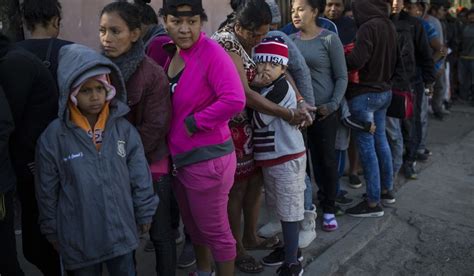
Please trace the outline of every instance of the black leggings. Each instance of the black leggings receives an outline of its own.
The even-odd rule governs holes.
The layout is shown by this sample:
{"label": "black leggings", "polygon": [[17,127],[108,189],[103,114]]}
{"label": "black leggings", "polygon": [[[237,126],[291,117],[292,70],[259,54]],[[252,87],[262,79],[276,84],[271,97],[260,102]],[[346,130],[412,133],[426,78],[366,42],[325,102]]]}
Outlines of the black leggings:
{"label": "black leggings", "polygon": [[307,130],[308,144],[311,155],[312,164],[317,184],[319,188],[318,195],[324,213],[335,214],[335,206],[336,190],[338,178],[338,162],[336,157],[335,142],[338,125],[338,117],[339,112],[334,112],[321,121],[316,120]]}

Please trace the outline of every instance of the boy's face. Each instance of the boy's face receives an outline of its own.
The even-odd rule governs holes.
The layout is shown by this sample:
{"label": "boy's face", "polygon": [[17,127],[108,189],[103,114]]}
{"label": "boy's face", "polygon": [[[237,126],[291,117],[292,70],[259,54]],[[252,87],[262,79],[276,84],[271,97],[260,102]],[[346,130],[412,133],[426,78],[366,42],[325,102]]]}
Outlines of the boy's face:
{"label": "boy's face", "polygon": [[257,72],[260,74],[264,74],[269,77],[269,80],[273,82],[274,81],[280,77],[286,70],[285,66],[279,64],[267,62],[263,63],[257,63]]}
{"label": "boy's face", "polygon": [[101,111],[104,105],[106,100],[106,96],[107,92],[103,84],[98,81],[93,79],[89,79],[82,85],[77,96],[76,95],[77,101],[77,105],[79,109],[83,114],[84,116],[93,115],[98,115]]}

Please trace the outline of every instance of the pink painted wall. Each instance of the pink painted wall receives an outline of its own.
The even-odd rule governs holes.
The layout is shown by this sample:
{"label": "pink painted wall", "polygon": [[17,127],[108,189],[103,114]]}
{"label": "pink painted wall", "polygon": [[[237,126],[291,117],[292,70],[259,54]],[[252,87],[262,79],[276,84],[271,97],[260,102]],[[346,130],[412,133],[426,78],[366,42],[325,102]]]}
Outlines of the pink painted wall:
{"label": "pink painted wall", "polygon": [[[63,12],[62,27],[60,37],[61,38],[83,44],[98,49],[99,44],[98,40],[99,18],[99,14],[103,7],[113,1],[109,0],[60,0],[63,8]],[[216,30],[218,26],[226,17],[230,12],[229,0],[203,0],[203,4],[209,19],[204,25],[203,29],[206,33],[211,34]],[[152,0],[151,4],[157,13],[162,6],[162,0]]]}

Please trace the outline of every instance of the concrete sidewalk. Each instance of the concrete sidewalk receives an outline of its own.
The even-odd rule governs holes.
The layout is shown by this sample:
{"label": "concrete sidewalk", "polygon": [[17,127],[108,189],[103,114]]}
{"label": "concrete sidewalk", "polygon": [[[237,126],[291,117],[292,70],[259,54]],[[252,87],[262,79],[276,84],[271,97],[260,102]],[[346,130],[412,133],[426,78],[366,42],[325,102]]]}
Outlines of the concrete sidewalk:
{"label": "concrete sidewalk", "polygon": [[[339,230],[331,233],[321,231],[321,219],[317,218],[317,229],[318,237],[309,247],[303,250],[305,270],[305,275],[329,275],[333,274],[342,275],[348,274],[355,275],[385,275],[384,270],[352,269],[357,263],[364,261],[364,252],[378,243],[386,242],[382,235],[400,223],[400,216],[405,216],[412,219],[411,223],[416,223],[416,216],[408,216],[414,212],[420,215],[431,217],[435,213],[443,222],[461,224],[470,228],[462,233],[469,234],[455,241],[457,245],[464,240],[466,246],[472,246],[470,251],[463,251],[466,263],[472,265],[466,269],[472,268],[469,274],[474,273],[474,249],[473,237],[474,231],[474,168],[474,108],[462,105],[453,106],[452,114],[442,123],[431,119],[429,127],[428,146],[434,153],[428,162],[418,164],[419,176],[418,180],[406,182],[401,175],[396,185],[397,203],[392,207],[385,208],[385,216],[381,218],[371,218],[363,219],[344,216],[338,218]],[[154,268],[154,253],[143,252],[144,240],[141,247],[137,252],[139,275],[155,275]],[[347,178],[343,177],[342,182],[343,188],[349,191],[349,197],[354,198],[354,204],[358,203],[365,190],[365,184],[361,189],[353,190],[347,186]],[[40,275],[33,266],[27,263],[21,257],[21,263],[27,275]],[[270,251],[254,251],[250,253],[259,260]],[[275,275],[276,268],[265,267],[265,271],[259,275]],[[419,266],[412,266],[413,270],[406,270],[412,274],[425,274]],[[195,268],[191,266],[190,270],[178,270],[176,275],[186,275]],[[261,219],[266,218],[264,205],[262,203]],[[374,259],[378,252],[372,248],[371,252]],[[390,272],[397,273],[396,266]],[[428,274],[439,274],[435,270]],[[236,275],[246,275],[241,272]],[[430,258],[428,252],[425,257]],[[432,242],[431,238],[426,240]],[[182,249],[180,245],[178,252]],[[374,266],[378,264],[367,264]]]}

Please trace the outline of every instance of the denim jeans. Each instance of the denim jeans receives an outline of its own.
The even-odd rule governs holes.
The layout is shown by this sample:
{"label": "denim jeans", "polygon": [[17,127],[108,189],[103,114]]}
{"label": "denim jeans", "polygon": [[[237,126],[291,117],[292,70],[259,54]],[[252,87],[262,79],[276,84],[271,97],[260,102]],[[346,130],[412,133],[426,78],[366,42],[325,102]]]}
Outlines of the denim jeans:
{"label": "denim jeans", "polygon": [[407,149],[406,160],[413,163],[416,159],[416,155],[417,151],[425,149],[425,143],[427,135],[428,117],[428,98],[424,91],[424,83],[417,83],[413,85],[415,90],[414,109],[413,117],[409,119],[410,125],[411,126],[409,142],[407,145]]}
{"label": "denim jeans", "polygon": [[106,264],[109,275],[118,276],[134,276],[136,275],[134,262],[133,258],[133,251],[124,255],[116,257],[112,259],[90,266],[72,271],[73,276],[102,276],[102,264],[104,263]]}
{"label": "denim jeans", "polygon": [[340,194],[340,178],[343,176],[346,162],[346,150],[336,150],[336,157],[338,161],[338,179],[336,187],[336,196],[339,196]]}
{"label": "denim jeans", "polygon": [[474,60],[470,60],[464,59],[460,58],[462,59],[459,59],[458,68],[458,74],[460,86],[460,94],[461,98],[465,99],[469,99],[471,96],[471,101],[474,96]]}
{"label": "denim jeans", "polygon": [[313,189],[311,180],[308,174],[308,172],[305,177],[305,182],[306,188],[304,192],[304,209],[307,210],[312,210],[313,201],[312,197]]}
{"label": "denim jeans", "polygon": [[390,91],[380,93],[369,93],[357,96],[351,99],[349,105],[351,114],[358,120],[366,122],[374,122],[376,126],[376,131],[374,135],[368,132],[357,130],[355,132],[356,141],[359,151],[361,163],[363,167],[364,175],[366,181],[368,201],[371,203],[380,203],[381,185],[384,189],[393,190],[393,175],[392,154],[387,139],[385,125],[387,108],[390,104],[392,95]]}
{"label": "denim jeans", "polygon": [[401,124],[400,119],[396,118],[388,117],[386,119],[386,128],[387,138],[391,149],[393,160],[393,169],[394,175],[398,174],[399,170],[400,170],[403,163],[403,138],[401,128]]}
{"label": "denim jeans", "polygon": [[150,236],[155,248],[156,266],[156,271],[158,276],[170,276],[175,275],[176,265],[176,247],[173,226],[172,207],[174,196],[171,186],[172,184],[171,176],[167,175],[162,177],[159,181],[154,182],[154,189],[160,200],[159,204],[155,213],[150,231]]}

